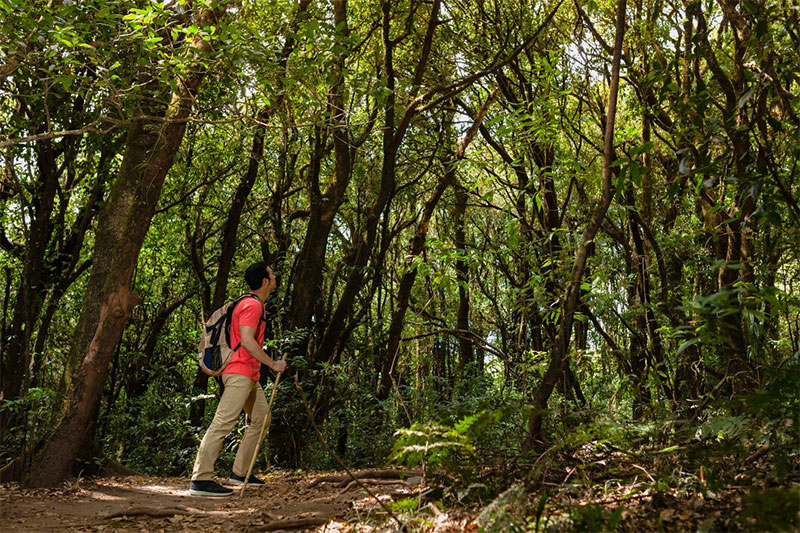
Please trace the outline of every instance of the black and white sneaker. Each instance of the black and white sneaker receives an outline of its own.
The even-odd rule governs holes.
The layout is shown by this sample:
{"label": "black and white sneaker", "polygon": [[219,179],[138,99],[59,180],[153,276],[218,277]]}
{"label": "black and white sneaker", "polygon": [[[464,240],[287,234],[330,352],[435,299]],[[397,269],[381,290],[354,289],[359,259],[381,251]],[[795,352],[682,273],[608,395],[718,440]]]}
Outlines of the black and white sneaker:
{"label": "black and white sneaker", "polygon": [[220,497],[226,497],[232,495],[233,490],[225,487],[212,480],[197,480],[195,481],[191,481],[189,490],[189,494],[193,496]]}
{"label": "black and white sneaker", "polygon": [[[232,472],[228,481],[229,483],[234,484],[240,485],[244,484],[245,476],[240,476]],[[253,473],[248,480],[248,486],[261,486],[265,485],[265,482],[256,477]]]}

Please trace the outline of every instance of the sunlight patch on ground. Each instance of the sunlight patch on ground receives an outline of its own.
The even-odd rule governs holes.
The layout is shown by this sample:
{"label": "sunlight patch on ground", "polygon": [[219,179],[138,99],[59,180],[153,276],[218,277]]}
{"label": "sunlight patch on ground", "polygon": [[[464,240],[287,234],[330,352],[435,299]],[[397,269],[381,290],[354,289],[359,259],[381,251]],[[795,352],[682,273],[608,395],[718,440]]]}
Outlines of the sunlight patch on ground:
{"label": "sunlight patch on ground", "polygon": [[[374,498],[368,496],[352,502],[353,508],[360,511],[371,510],[379,507]],[[390,495],[384,494],[378,494],[377,498],[383,502],[388,504],[393,501]]]}
{"label": "sunlight patch on ground", "polygon": [[375,525],[355,523],[356,524],[339,521],[331,521],[317,529],[317,533],[337,533],[341,532],[354,533],[368,533],[379,532],[384,533],[388,531],[393,531],[393,529],[386,529],[391,528],[391,524]]}
{"label": "sunlight patch on ground", "polygon": [[146,486],[137,487],[138,490],[150,492],[154,492],[160,494],[183,495],[189,495],[188,490],[183,490],[172,487],[161,485],[144,485]]}
{"label": "sunlight patch on ground", "polygon": [[121,497],[115,496],[101,492],[88,490],[90,491],[83,491],[87,496],[95,500],[108,501],[115,501],[124,500]]}
{"label": "sunlight patch on ground", "polygon": [[324,525],[319,527],[319,533],[332,533],[346,531],[348,530],[348,524],[345,522],[335,521],[331,521]]}

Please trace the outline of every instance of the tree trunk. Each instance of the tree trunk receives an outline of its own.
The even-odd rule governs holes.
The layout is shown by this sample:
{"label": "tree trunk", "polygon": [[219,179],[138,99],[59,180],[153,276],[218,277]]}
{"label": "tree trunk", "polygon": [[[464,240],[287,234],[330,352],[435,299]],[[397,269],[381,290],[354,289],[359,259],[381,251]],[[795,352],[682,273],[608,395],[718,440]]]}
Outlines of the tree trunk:
{"label": "tree trunk", "polygon": [[[72,284],[91,266],[91,262],[87,260],[78,265],[86,234],[94,221],[104,197],[105,186],[117,143],[116,137],[109,142],[104,142],[99,155],[96,170],[96,180],[89,198],[82,208],[68,234],[59,245],[51,272],[50,281],[53,286],[47,298],[47,304],[40,320],[33,352],[32,375],[32,383],[40,383],[40,372],[43,362],[45,346],[48,339],[51,321],[59,307],[62,298]],[[66,210],[68,201],[62,198],[62,212]]]}
{"label": "tree trunk", "polygon": [[[729,75],[722,67],[708,39],[709,31],[701,3],[697,2],[693,6],[697,22],[697,45],[704,54],[704,58],[712,77],[717,83],[725,98],[725,109],[723,113],[723,127],[727,135],[731,151],[730,166],[735,169],[737,194],[734,203],[734,212],[722,214],[729,219],[721,224],[722,231],[718,233],[719,245],[716,258],[722,263],[718,277],[718,288],[719,292],[732,290],[736,282],[740,280],[740,273],[745,276],[751,267],[747,262],[748,245],[747,240],[747,227],[748,219],[755,209],[755,201],[749,190],[753,183],[750,167],[754,162],[748,129],[746,125],[746,106],[740,103],[748,83],[744,75],[744,63],[751,30],[746,25],[737,30],[732,20],[729,27],[734,34],[731,67],[733,72]],[[722,334],[726,340],[720,351],[720,358],[727,362],[726,373],[746,378],[750,368],[748,360],[748,337],[743,330],[742,303],[738,300],[736,312],[723,314],[721,321],[724,330]],[[721,2],[727,18],[737,14],[734,7]],[[737,31],[743,31],[744,40],[738,38]],[[712,213],[718,209],[712,200]]]}
{"label": "tree trunk", "polygon": [[[321,295],[325,269],[325,257],[331,229],[336,215],[345,198],[345,194],[351,178],[355,144],[351,138],[348,123],[348,112],[345,106],[345,62],[349,54],[348,4],[346,0],[335,0],[333,18],[339,32],[341,52],[335,56],[331,69],[333,82],[330,88],[327,105],[328,119],[325,130],[319,126],[313,128],[312,152],[308,178],[310,205],[309,219],[302,248],[297,258],[297,267],[292,277],[296,281],[291,289],[290,307],[287,319],[289,329],[316,327],[316,333],[321,334],[325,324]],[[306,425],[292,423],[282,418],[276,418],[270,432],[271,449],[276,451],[278,462],[296,467],[299,461],[298,442],[302,440],[302,433],[308,429]],[[333,174],[324,192],[320,186],[320,176],[323,159],[329,149],[326,137],[329,132],[333,138],[334,162]],[[307,357],[313,336],[306,335],[303,342],[295,343],[289,354],[290,359]],[[316,397],[323,404],[329,405],[328,391],[321,391]],[[321,352],[311,353],[311,363],[320,362]],[[329,351],[325,356],[334,357]]]}
{"label": "tree trunk", "polygon": [[392,3],[386,0],[381,3],[382,19],[382,35],[384,52],[383,63],[383,75],[386,85],[386,95],[383,108],[382,162],[380,183],[375,200],[370,209],[352,261],[350,272],[341,295],[319,344],[314,359],[321,360],[336,352],[347,317],[351,312],[356,297],[363,285],[365,270],[373,251],[380,220],[395,188],[397,164],[397,155],[411,119],[419,111],[415,99],[420,88],[430,55],[434,32],[439,23],[438,19],[441,0],[434,0],[432,7],[422,48],[414,73],[414,77],[408,97],[411,102],[399,124],[395,124],[396,110],[395,75],[393,54],[398,42],[391,38]]}
{"label": "tree trunk", "polygon": [[445,171],[437,183],[430,197],[425,204],[416,229],[408,255],[408,264],[401,280],[396,303],[390,326],[386,349],[381,359],[381,378],[377,396],[381,399],[386,399],[391,391],[392,375],[396,366],[398,351],[404,323],[405,314],[407,310],[411,293],[418,270],[412,265],[416,258],[422,253],[427,237],[428,228],[435,209],[445,190],[455,182],[457,163],[463,159],[467,148],[477,133],[479,127],[486,115],[490,106],[498,96],[500,89],[496,89],[489,97],[477,114],[470,128],[456,150],[445,164]]}
{"label": "tree trunk", "polygon": [[[222,239],[217,272],[209,308],[203,308],[204,318],[224,304],[227,296],[227,288],[236,248],[238,231],[242,214],[247,199],[251,192],[258,174],[259,164],[263,154],[264,138],[265,131],[263,127],[259,127],[255,131],[247,170],[236,189],[222,229]],[[192,395],[201,397],[190,405],[190,425],[195,426],[202,425],[206,402],[202,396],[206,394],[208,385],[208,376],[198,366],[192,388]],[[260,123],[265,122],[268,117],[266,112],[260,112],[258,118]],[[196,260],[201,261],[198,256]]]}
{"label": "tree trunk", "polygon": [[23,268],[17,293],[13,317],[4,342],[2,388],[3,400],[13,400],[19,398],[25,391],[29,377],[30,353],[30,338],[41,306],[46,270],[45,254],[51,235],[51,215],[58,186],[58,175],[55,151],[50,140],[44,140],[36,146],[37,164],[40,176],[39,194],[30,214],[32,220],[25,245]]}
{"label": "tree trunk", "polygon": [[[467,192],[462,186],[457,186],[455,190],[455,223],[454,242],[458,255],[455,266],[458,285],[459,299],[456,328],[461,331],[468,331],[470,327],[469,317],[470,311],[469,290],[469,268],[466,259],[466,244],[465,223],[467,203]],[[459,348],[459,359],[455,377],[459,382],[466,377],[466,373],[474,374],[474,355],[472,343],[462,335],[458,337]]]}
{"label": "tree trunk", "polygon": [[[222,231],[222,240],[219,264],[214,285],[214,290],[208,306],[203,308],[204,318],[225,303],[230,272],[235,253],[239,226],[246,201],[251,192],[257,178],[263,154],[265,135],[265,127],[259,126],[255,130],[249,158],[248,168],[237,188]],[[208,376],[198,368],[192,386],[192,394],[201,398],[191,404],[189,422],[194,427],[202,425],[207,401],[201,397],[207,393],[208,385]],[[286,66],[288,59],[296,45],[295,34],[301,20],[312,0],[299,0],[296,14],[290,29],[289,35],[285,38],[279,61],[280,68],[279,83],[281,83],[286,74]],[[281,107],[285,99],[285,92],[279,92],[274,102],[260,111],[257,117],[259,125],[265,124]],[[204,280],[201,264],[195,264],[195,270],[202,284]],[[194,263],[201,263],[201,258],[195,254]]]}
{"label": "tree trunk", "polygon": [[573,264],[572,272],[563,300],[559,330],[553,350],[552,360],[534,395],[533,412],[529,420],[526,448],[531,450],[536,443],[542,441],[542,428],[543,414],[556,382],[563,373],[567,359],[573,319],[589,249],[600,227],[614,196],[612,180],[612,168],[614,148],[614,130],[620,74],[620,60],[625,27],[626,0],[622,0],[617,4],[616,23],[616,32],[612,63],[608,105],[606,116],[603,151],[602,193],[600,202],[595,210],[591,220],[584,230]]}
{"label": "tree trunk", "polygon": [[[94,261],[71,351],[69,367],[76,370],[69,378],[66,413],[34,462],[26,482],[30,486],[53,486],[67,477],[87,432],[93,424],[111,356],[134,307],[140,300],[131,290],[131,280],[143,242],[156,209],[164,181],[182,140],[197,91],[205,75],[205,70],[199,67],[190,77],[176,82],[176,89],[166,110],[163,122],[151,123],[139,119],[130,128],[119,173],[101,213],[96,234]],[[200,25],[216,24],[223,10],[202,9],[198,16]],[[191,44],[197,54],[210,50],[211,45],[198,36]]]}

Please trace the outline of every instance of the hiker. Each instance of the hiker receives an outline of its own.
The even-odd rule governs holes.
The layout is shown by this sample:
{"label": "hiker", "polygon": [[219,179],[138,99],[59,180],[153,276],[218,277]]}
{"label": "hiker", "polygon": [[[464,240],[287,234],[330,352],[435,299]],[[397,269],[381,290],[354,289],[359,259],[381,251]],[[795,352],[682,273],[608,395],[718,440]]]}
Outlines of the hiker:
{"label": "hiker", "polygon": [[[190,484],[190,494],[197,496],[230,496],[233,491],[212,480],[215,462],[219,455],[223,440],[233,429],[242,410],[248,415],[250,423],[246,428],[238,449],[229,482],[233,484],[243,484],[251,458],[258,448],[258,439],[261,425],[267,413],[267,404],[263,390],[259,383],[260,367],[262,363],[278,373],[284,372],[288,364],[284,361],[271,359],[262,349],[266,324],[264,316],[264,303],[270,293],[276,286],[276,278],[271,268],[264,262],[257,262],[247,268],[244,278],[251,291],[247,296],[238,301],[231,316],[230,347],[239,346],[222,372],[224,390],[214,417],[199,446]],[[251,474],[247,485],[264,485],[263,481]]]}

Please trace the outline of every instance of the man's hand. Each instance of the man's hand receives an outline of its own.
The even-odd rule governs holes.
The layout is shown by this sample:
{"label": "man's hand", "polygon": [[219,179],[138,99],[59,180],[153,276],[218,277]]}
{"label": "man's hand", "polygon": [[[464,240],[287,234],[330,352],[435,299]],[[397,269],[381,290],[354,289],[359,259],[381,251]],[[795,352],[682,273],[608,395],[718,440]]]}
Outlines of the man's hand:
{"label": "man's hand", "polygon": [[286,361],[284,360],[273,360],[273,364],[271,366],[272,370],[278,373],[281,373],[285,371],[287,367],[288,366]]}

